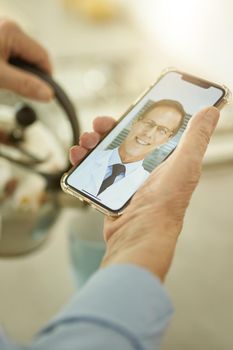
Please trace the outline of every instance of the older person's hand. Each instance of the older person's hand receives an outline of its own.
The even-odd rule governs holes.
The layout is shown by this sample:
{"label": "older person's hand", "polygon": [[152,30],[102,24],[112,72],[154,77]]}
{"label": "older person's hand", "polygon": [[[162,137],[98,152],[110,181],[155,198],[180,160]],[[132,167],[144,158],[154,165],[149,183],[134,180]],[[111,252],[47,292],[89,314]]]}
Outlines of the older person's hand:
{"label": "older person's hand", "polygon": [[18,57],[36,65],[47,73],[51,73],[51,66],[47,52],[35,41],[22,31],[18,25],[10,20],[0,19],[0,88],[10,90],[27,97],[42,101],[47,101],[51,99],[53,95],[52,89],[44,82],[32,74],[23,71],[13,66],[8,63],[9,58],[14,57]]}
{"label": "older person's hand", "polygon": [[[211,136],[219,119],[219,112],[214,106],[202,110],[192,118],[177,148],[170,157],[153,171],[147,180],[134,196],[122,216],[114,220],[108,217],[105,219],[104,236],[107,246],[106,253],[102,263],[102,267],[115,263],[123,263],[136,264],[149,270],[163,280],[170,266],[178,237],[182,228],[184,216],[192,194],[200,178],[202,161],[204,155]],[[93,148],[104,134],[112,128],[115,122],[112,118],[100,117],[93,122],[94,132],[83,134],[80,139],[80,145],[72,147],[70,151],[70,159],[73,164],[77,164],[89,150]]]}

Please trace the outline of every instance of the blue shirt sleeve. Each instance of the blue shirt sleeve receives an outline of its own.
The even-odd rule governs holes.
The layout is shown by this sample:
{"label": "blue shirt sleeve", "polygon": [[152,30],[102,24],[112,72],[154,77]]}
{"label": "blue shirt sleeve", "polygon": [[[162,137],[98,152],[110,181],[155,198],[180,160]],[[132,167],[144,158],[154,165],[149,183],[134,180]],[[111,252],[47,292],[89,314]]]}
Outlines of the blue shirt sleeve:
{"label": "blue shirt sleeve", "polygon": [[140,267],[128,264],[116,264],[100,270],[92,276],[85,286],[63,310],[60,314],[51,321],[39,334],[26,350],[91,350],[95,349],[106,350],[117,350],[121,349],[128,350],[154,350],[159,349],[162,337],[171,317],[173,310],[170,300],[164,288],[158,279],[148,271]]}

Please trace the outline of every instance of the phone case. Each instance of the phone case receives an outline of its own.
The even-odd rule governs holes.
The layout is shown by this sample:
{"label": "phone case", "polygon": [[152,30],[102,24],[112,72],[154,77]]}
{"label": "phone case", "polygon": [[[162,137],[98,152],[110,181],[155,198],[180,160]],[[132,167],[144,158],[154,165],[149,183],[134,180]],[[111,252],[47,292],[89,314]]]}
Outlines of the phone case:
{"label": "phone case", "polygon": [[[130,200],[126,203],[124,207],[118,212],[113,212],[104,208],[93,201],[74,190],[73,188],[66,184],[66,180],[70,173],[77,167],[75,166],[62,176],[61,181],[61,186],[63,191],[68,194],[71,195],[88,204],[92,207],[96,209],[106,215],[116,217],[122,215]],[[131,105],[121,117],[119,118],[118,123],[123,119],[138,102],[138,101],[142,99],[153,86],[165,75],[171,72],[176,72],[184,74],[189,74],[187,75],[192,76],[191,74],[179,70],[174,67],[168,67],[163,70],[155,82],[148,87]],[[222,109],[225,105],[230,103],[232,100],[232,96],[231,92],[228,87],[201,78],[202,81],[214,85],[223,89],[225,93],[224,97],[222,99],[216,106],[218,109]],[[193,76],[194,79],[199,77]]]}
{"label": "phone case", "polygon": [[[220,101],[220,103],[215,106],[219,108],[217,109],[222,109],[225,105],[231,103],[232,101],[232,93],[230,89],[225,85],[223,84],[219,84],[215,82],[206,80],[207,79],[201,78],[204,82],[212,84],[222,88],[224,90],[225,94],[224,98]],[[155,83],[150,86],[150,87],[157,83],[163,76],[170,72],[176,72],[184,74],[188,74],[190,77],[192,74],[179,70],[175,67],[168,67],[163,70],[158,78],[155,82]],[[196,78],[196,76],[192,76],[194,77]]]}

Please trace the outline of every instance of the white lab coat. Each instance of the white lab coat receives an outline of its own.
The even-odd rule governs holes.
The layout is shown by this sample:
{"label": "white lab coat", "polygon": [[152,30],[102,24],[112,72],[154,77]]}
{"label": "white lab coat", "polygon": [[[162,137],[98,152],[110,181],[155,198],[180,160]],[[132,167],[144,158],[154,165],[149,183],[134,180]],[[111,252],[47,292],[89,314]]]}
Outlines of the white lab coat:
{"label": "white lab coat", "polygon": [[114,210],[120,209],[125,203],[136,191],[141,184],[145,181],[149,174],[141,165],[134,170],[123,178],[114,183],[105,190],[97,197],[97,194],[104,179],[112,152],[114,151],[112,150],[101,151],[95,155],[95,158],[91,157],[89,161],[80,166],[79,171],[73,173],[76,177],[75,185],[72,179],[73,185],[80,190],[84,190],[93,195],[103,204],[109,207]]}

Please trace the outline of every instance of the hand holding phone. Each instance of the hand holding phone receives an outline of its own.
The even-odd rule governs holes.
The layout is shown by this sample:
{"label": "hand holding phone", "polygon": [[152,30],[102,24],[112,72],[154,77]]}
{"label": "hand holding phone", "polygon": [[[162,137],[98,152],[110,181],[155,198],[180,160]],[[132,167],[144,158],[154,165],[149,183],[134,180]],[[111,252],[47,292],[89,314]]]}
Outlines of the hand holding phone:
{"label": "hand holding phone", "polygon": [[229,90],[225,87],[176,70],[170,70],[160,76],[158,80],[125,112],[116,125],[77,166],[73,167],[62,179],[62,187],[64,191],[73,195],[109,216],[118,216],[122,214],[139,188],[144,184],[151,172],[169,157],[176,148],[189,121],[196,112],[202,108],[213,105],[220,108],[228,101]]}
{"label": "hand holding phone", "polygon": [[[210,138],[216,126],[219,116],[219,112],[216,108],[212,107],[200,111],[191,119],[188,127],[184,133],[178,146],[171,156],[153,171],[143,186],[139,189],[122,215],[116,219],[105,216],[104,237],[107,244],[106,254],[103,261],[102,267],[117,263],[124,263],[135,264],[144,268],[155,274],[163,281],[171,263],[177,239],[182,228],[184,215],[192,194],[198,182],[200,176],[202,160]],[[103,135],[114,127],[115,122],[112,118],[97,118],[94,124],[94,132],[82,136],[80,140],[81,146],[75,146],[70,151],[70,157],[73,165],[77,164],[90,149],[94,148]]]}

